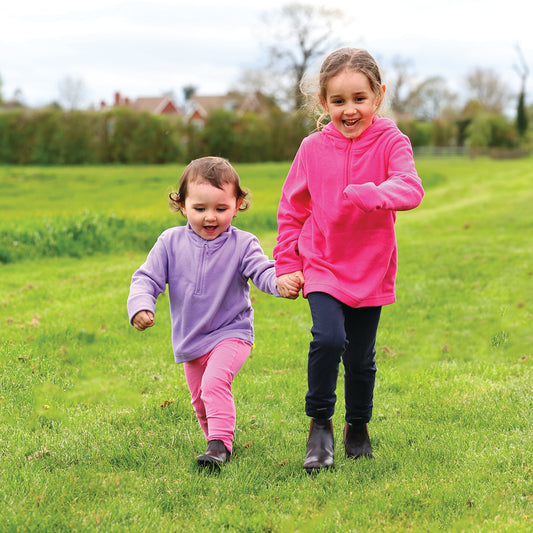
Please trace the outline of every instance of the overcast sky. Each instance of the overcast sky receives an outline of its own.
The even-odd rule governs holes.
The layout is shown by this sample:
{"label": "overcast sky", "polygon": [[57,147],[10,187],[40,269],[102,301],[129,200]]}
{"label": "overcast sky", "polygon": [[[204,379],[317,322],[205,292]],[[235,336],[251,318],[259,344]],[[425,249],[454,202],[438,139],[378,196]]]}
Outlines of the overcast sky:
{"label": "overcast sky", "polygon": [[[288,4],[290,0],[272,0],[257,2],[246,0],[183,1],[179,0],[14,0],[3,5],[0,11],[0,75],[3,81],[3,98],[10,99],[19,89],[26,104],[37,106],[59,100],[59,83],[68,76],[82,80],[86,89],[84,106],[97,105],[102,99],[110,103],[116,90],[129,97],[155,96],[171,90],[180,99],[184,85],[194,85],[200,94],[220,94],[233,87],[243,71],[261,64],[265,58],[264,43],[257,38],[263,33],[261,13]],[[510,90],[516,93],[520,85],[518,75],[512,67],[519,60],[515,46],[519,43],[527,62],[533,71],[533,33],[526,0],[444,0],[432,2],[426,0],[336,1],[301,0],[305,3],[341,8],[348,16],[341,36],[347,44],[367,48],[379,61],[385,72],[396,55],[412,61],[412,72],[420,78],[439,75],[445,78],[453,90],[460,89],[466,75],[477,67],[494,69],[509,85]],[[533,100],[533,72],[528,81],[528,104]]]}

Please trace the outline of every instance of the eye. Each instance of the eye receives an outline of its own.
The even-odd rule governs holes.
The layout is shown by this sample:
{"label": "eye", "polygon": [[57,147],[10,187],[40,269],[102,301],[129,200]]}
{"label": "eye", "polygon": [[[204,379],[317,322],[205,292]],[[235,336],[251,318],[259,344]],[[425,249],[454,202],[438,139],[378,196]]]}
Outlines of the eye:
{"label": "eye", "polygon": [[198,212],[204,212],[205,210],[205,208],[201,207],[195,207],[194,210]]}
{"label": "eye", "polygon": [[217,211],[219,212],[223,212],[227,211],[228,208],[224,207],[221,207],[217,208]]}

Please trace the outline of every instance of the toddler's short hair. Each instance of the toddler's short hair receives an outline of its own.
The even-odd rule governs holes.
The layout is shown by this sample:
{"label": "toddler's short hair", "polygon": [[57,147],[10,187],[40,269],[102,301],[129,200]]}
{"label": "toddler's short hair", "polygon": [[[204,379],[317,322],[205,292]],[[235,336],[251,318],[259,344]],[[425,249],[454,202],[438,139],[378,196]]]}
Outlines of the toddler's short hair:
{"label": "toddler's short hair", "polygon": [[222,189],[224,185],[229,183],[234,185],[236,197],[237,201],[242,200],[239,211],[245,211],[249,206],[249,192],[241,187],[239,175],[227,159],[213,156],[208,156],[191,161],[187,166],[181,176],[178,185],[178,191],[169,193],[169,206],[172,211],[181,211],[181,207],[184,205],[188,190],[188,186],[191,182],[198,181],[204,181],[217,188]]}

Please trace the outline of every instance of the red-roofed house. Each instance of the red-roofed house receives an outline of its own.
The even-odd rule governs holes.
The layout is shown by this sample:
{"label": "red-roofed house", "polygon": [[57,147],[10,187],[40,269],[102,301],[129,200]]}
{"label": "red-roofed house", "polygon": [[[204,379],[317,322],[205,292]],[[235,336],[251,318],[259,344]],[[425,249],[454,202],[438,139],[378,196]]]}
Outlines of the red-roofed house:
{"label": "red-roofed house", "polygon": [[188,110],[186,114],[186,119],[189,124],[193,124],[200,127],[204,126],[210,112],[221,109],[230,111],[234,111],[239,114],[247,112],[260,113],[265,112],[268,108],[268,104],[264,101],[264,97],[260,93],[244,94],[233,92],[223,95],[214,95],[208,96],[192,95],[187,102]]}
{"label": "red-roofed house", "polygon": [[[134,100],[130,100],[128,97],[124,97],[118,92],[116,91],[113,106],[111,107],[126,107],[135,111],[142,112],[148,112],[159,115],[176,114],[182,114],[181,110],[179,109],[170,96],[148,97],[140,97]],[[101,102],[100,108],[103,109],[107,108],[105,102]]]}

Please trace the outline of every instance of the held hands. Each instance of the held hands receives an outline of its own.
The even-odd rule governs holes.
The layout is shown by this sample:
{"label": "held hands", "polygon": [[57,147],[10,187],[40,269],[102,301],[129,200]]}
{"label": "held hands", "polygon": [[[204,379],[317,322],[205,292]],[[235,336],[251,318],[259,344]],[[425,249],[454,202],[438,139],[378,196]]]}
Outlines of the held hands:
{"label": "held hands", "polygon": [[282,275],[277,278],[277,288],[280,295],[285,298],[294,299],[298,297],[300,289],[304,286],[304,277],[302,271],[295,271],[297,272]]}
{"label": "held hands", "polygon": [[142,331],[149,327],[153,327],[155,323],[153,314],[149,311],[144,310],[139,312],[132,318],[132,324],[137,330]]}

